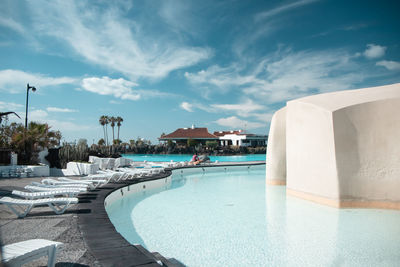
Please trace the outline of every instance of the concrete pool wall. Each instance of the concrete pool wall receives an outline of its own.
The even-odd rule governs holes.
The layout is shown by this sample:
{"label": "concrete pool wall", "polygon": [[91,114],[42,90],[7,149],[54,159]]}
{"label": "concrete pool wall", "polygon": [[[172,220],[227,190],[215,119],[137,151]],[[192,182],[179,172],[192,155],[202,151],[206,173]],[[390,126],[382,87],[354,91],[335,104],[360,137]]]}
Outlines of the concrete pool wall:
{"label": "concrete pool wall", "polygon": [[[267,147],[275,148],[268,150],[271,167],[267,159],[267,183],[273,184],[276,176],[282,185],[286,179],[287,194],[335,207],[359,207],[400,209],[400,133],[400,84],[384,86],[316,95],[287,102],[286,116],[276,114],[276,119],[271,126],[272,136],[280,133],[280,136],[271,139]],[[286,167],[274,168],[276,162],[286,160]],[[282,126],[275,126],[284,124],[286,129],[282,131]],[[286,177],[282,177],[283,172],[286,171]]]}
{"label": "concrete pool wall", "polygon": [[227,172],[239,170],[248,170],[261,169],[265,168],[263,163],[253,164],[249,164],[244,162],[239,165],[232,164],[220,166],[210,165],[200,166],[196,166],[185,168],[179,168],[171,170],[171,175],[161,178],[128,185],[112,192],[105,198],[104,205],[106,207],[120,198],[139,193],[144,193],[151,190],[163,188],[167,189],[171,183],[173,175],[186,175],[205,172]]}

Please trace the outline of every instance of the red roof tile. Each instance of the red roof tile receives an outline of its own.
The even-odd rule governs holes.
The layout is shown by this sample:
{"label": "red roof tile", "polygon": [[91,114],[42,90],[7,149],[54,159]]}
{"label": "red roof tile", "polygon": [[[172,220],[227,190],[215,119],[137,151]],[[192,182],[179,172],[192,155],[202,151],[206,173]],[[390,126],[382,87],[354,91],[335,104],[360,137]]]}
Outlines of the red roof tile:
{"label": "red roof tile", "polygon": [[161,136],[160,139],[189,139],[187,138],[196,139],[218,139],[218,137],[214,135],[209,133],[207,128],[180,128],[175,131],[169,134]]}

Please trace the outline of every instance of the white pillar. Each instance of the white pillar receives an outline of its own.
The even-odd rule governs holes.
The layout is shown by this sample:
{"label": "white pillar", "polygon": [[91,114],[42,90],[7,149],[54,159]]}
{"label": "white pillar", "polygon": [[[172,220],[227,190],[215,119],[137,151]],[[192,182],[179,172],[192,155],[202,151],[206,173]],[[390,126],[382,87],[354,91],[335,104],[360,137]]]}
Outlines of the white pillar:
{"label": "white pillar", "polygon": [[12,152],[11,153],[11,165],[17,165],[17,163],[18,155],[16,153]]}

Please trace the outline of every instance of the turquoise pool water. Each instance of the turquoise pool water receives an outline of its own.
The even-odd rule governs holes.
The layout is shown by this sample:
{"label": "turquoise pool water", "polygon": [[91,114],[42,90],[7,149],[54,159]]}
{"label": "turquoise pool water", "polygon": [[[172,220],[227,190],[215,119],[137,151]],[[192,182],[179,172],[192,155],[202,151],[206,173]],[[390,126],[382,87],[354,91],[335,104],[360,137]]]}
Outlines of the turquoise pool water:
{"label": "turquoise pool water", "polygon": [[[129,159],[136,161],[145,161],[164,162],[168,162],[172,160],[176,162],[186,161],[190,161],[193,155],[185,154],[128,154],[123,154],[122,156]],[[226,156],[210,156],[211,161],[217,160],[221,162],[247,161],[256,161],[261,160],[266,161],[266,154],[250,154],[248,155]]]}
{"label": "turquoise pool water", "polygon": [[188,266],[400,266],[400,211],[369,209],[335,209],[285,195],[285,186],[265,186],[265,165],[254,169],[246,170],[210,172],[210,171],[188,174],[173,174],[172,182],[161,189],[151,190],[122,198],[107,206],[107,211],[117,230],[132,244],[140,243],[151,251],[157,251],[167,257],[174,257]]}

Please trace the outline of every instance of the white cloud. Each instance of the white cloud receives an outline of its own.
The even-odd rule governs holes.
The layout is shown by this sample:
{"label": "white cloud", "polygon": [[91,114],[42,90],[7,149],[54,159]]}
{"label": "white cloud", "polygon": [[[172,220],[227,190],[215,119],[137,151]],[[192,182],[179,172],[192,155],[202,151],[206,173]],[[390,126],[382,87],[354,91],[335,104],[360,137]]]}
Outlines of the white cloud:
{"label": "white cloud", "polygon": [[262,121],[266,123],[267,123],[271,122],[273,115],[273,113],[262,113],[260,114],[251,114],[256,118],[258,119],[256,120]]}
{"label": "white cloud", "polygon": [[193,84],[210,84],[218,87],[224,92],[234,87],[253,83],[255,81],[255,77],[251,75],[240,75],[241,68],[234,65],[224,68],[217,65],[213,65],[206,70],[202,70],[196,73],[192,73],[186,72],[185,75],[186,79]]}
{"label": "white cloud", "polygon": [[[162,92],[157,90],[145,89],[133,89],[139,85],[134,82],[121,78],[115,79],[105,76],[100,78],[98,77],[91,77],[83,79],[81,85],[83,89],[88,91],[102,95],[111,95],[117,98],[124,100],[131,100],[135,101],[141,99],[160,97],[162,98],[175,96],[175,94],[171,93]],[[113,102],[114,105],[119,102]]]}
{"label": "white cloud", "polygon": [[363,53],[366,58],[371,59],[379,58],[385,55],[386,47],[378,45],[373,44],[369,44],[368,43],[367,48]]}
{"label": "white cloud", "polygon": [[182,102],[180,105],[181,108],[189,112],[193,112],[193,105],[187,102]]}
{"label": "white cloud", "polygon": [[377,66],[382,66],[388,69],[389,70],[400,70],[400,62],[392,61],[383,60],[376,63]]}
{"label": "white cloud", "polygon": [[[361,69],[358,63],[353,60],[354,56],[342,50],[312,51],[306,51],[294,52],[289,49],[279,49],[278,51],[257,60],[243,62],[242,67],[238,68],[236,63],[232,66],[224,68],[217,66],[212,66],[206,70],[201,71],[197,73],[186,73],[185,75],[188,80],[198,86],[208,87],[209,92],[214,95],[228,92],[234,89],[264,105],[272,103],[276,103],[312,94],[343,90],[354,88],[356,84],[362,82],[367,73],[359,71]],[[374,76],[370,72],[368,76]]]}
{"label": "white cloud", "polygon": [[68,113],[77,112],[77,110],[65,108],[52,107],[48,107],[45,109],[49,112],[57,112]]}
{"label": "white cloud", "polygon": [[159,98],[172,97],[176,97],[177,95],[173,93],[166,92],[162,92],[157,90],[147,89],[138,89],[134,91],[139,94],[143,99],[154,98]]}
{"label": "white cloud", "polygon": [[136,100],[140,99],[140,94],[135,93],[131,88],[138,85],[133,82],[126,80],[122,78],[117,79],[113,79],[105,76],[101,78],[94,77],[88,78],[84,78],[82,81],[82,88],[88,91],[102,95],[111,95],[118,98],[125,100]]}
{"label": "white cloud", "polygon": [[293,2],[289,4],[285,4],[270,10],[261,12],[255,15],[255,21],[258,21],[267,19],[288,11],[295,9],[302,6],[310,4],[317,1],[318,0],[302,0],[294,2]]}
{"label": "white cloud", "polygon": [[208,112],[216,112],[218,111],[214,108],[208,105],[206,105],[199,103],[193,103],[185,102],[185,101],[180,104],[180,108],[181,108],[189,112],[194,112],[195,109],[199,109]]}
{"label": "white cloud", "polygon": [[29,122],[34,121],[42,123],[47,123],[51,128],[51,130],[58,130],[62,132],[79,132],[97,127],[97,124],[96,126],[84,124],[78,124],[68,121],[60,119],[56,119],[52,117],[49,117],[49,113],[48,113],[44,110],[37,109],[29,112]]}
{"label": "white cloud", "polygon": [[22,92],[26,90],[27,83],[35,87],[39,90],[43,87],[60,85],[65,84],[73,84],[77,82],[77,79],[69,77],[51,77],[41,74],[34,73],[30,73],[18,70],[7,69],[5,70],[0,70],[0,91],[3,91],[11,93],[17,93]]}
{"label": "white cloud", "polygon": [[246,99],[243,103],[237,104],[212,104],[211,107],[216,109],[230,112],[234,112],[238,115],[243,117],[247,117],[251,115],[253,112],[264,109],[266,107],[256,103],[250,99]]}
{"label": "white cloud", "polygon": [[38,109],[38,110],[29,111],[28,114],[29,118],[28,116],[29,121],[34,121],[45,122],[44,119],[48,117],[48,113],[46,111]]}
{"label": "white cloud", "polygon": [[112,5],[103,9],[98,6],[89,8],[85,2],[60,1],[44,2],[35,0],[32,4],[35,31],[40,35],[53,37],[72,48],[80,57],[90,62],[127,75],[133,80],[140,78],[160,79],[166,76],[172,71],[193,65],[212,56],[212,51],[208,48],[188,46],[172,36],[159,32],[153,36],[142,28],[148,24],[137,21],[125,18],[125,11],[117,5]]}
{"label": "white cloud", "polygon": [[110,100],[109,103],[112,104],[120,105],[121,103],[121,102],[113,100]]}
{"label": "white cloud", "polygon": [[67,132],[81,132],[87,130],[92,130],[99,126],[90,125],[84,124],[86,125],[78,124],[72,122],[61,120],[48,119],[41,122],[46,123],[48,123],[49,126],[51,126],[51,130],[58,130],[62,132],[62,133]]}
{"label": "white cloud", "polygon": [[0,101],[0,110],[4,112],[9,111],[13,111],[15,112],[23,108],[25,106],[17,103],[7,102]]}
{"label": "white cloud", "polygon": [[264,127],[266,127],[266,124],[261,123],[257,122],[251,122],[243,120],[240,119],[235,116],[230,116],[232,117],[222,118],[221,118],[215,121],[217,124],[225,127],[229,127],[231,129],[254,129]]}
{"label": "white cloud", "polygon": [[10,29],[22,35],[23,34],[26,32],[23,26],[14,20],[10,18],[5,18],[7,17],[0,16],[0,26],[2,26]]}

